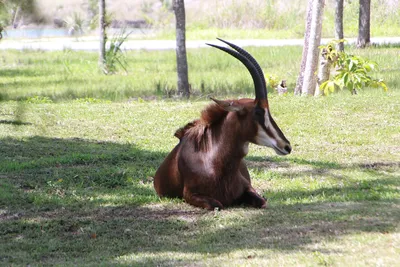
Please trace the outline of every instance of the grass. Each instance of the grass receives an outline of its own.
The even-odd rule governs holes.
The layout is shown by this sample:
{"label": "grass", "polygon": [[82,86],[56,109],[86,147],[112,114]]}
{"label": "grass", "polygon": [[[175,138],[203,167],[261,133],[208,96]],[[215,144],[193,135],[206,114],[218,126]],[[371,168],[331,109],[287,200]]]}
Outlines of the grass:
{"label": "grass", "polygon": [[[188,32],[187,36],[188,40],[199,39],[211,39],[218,36],[230,39],[243,38],[260,38],[264,39],[289,38],[302,38],[304,34],[305,13],[307,5],[307,0],[281,0],[275,1],[253,0],[240,1],[230,0],[205,0],[201,1],[187,1],[185,4]],[[156,34],[150,34],[146,37],[139,35],[135,38],[160,38],[175,39],[174,28],[174,16],[172,10],[164,9],[158,0],[149,0],[145,1],[139,0],[128,1],[122,0],[115,0],[107,4],[107,9],[116,20],[144,20],[150,24],[152,29],[156,30]],[[397,0],[371,1],[371,36],[397,36],[400,31],[399,4]],[[72,17],[80,14],[79,18],[87,19],[87,6],[82,4],[82,0],[72,0],[67,3],[60,1],[38,0],[38,9],[50,24],[57,13],[57,19]],[[358,33],[358,19],[359,5],[358,1],[346,1],[344,8],[344,31],[345,37],[356,37]],[[326,1],[323,23],[323,37],[334,38],[334,0]],[[163,1],[165,6],[171,6],[171,1]]]}
{"label": "grass", "polygon": [[351,261],[357,265],[394,264],[399,260],[399,219],[400,175],[398,138],[400,127],[398,97],[398,91],[386,95],[378,91],[355,97],[340,94],[321,99],[302,99],[291,97],[271,97],[272,112],[294,147],[293,155],[280,158],[267,149],[253,146],[247,159],[254,186],[269,200],[270,208],[264,211],[240,207],[218,212],[208,212],[191,207],[178,200],[160,199],[155,195],[150,178],[163,159],[177,142],[172,136],[175,129],[197,116],[206,102],[137,101],[118,103],[81,103],[77,102],[24,104],[24,112],[15,119],[16,111],[21,109],[16,102],[3,102],[0,109],[0,155],[2,159],[0,166],[0,235],[0,256],[4,264],[84,265],[226,265],[228,261],[235,265],[341,265]]}
{"label": "grass", "polygon": [[[319,98],[302,98],[289,95],[280,97],[271,92],[269,99],[273,116],[293,146],[293,154],[279,158],[272,150],[252,145],[246,159],[254,187],[269,200],[269,208],[263,211],[239,206],[221,211],[210,212],[195,208],[175,199],[159,199],[154,191],[151,178],[162,161],[178,141],[172,136],[175,130],[198,116],[203,107],[209,103],[201,97],[213,92],[221,99],[225,95],[251,95],[251,82],[242,66],[211,50],[190,50],[191,77],[199,94],[190,101],[178,101],[162,98],[165,92],[157,92],[157,82],[174,83],[173,52],[134,52],[128,54],[128,62],[133,62],[128,75],[103,76],[98,73],[96,55],[88,53],[63,52],[55,53],[7,51],[0,54],[3,62],[0,74],[2,101],[0,105],[0,262],[4,265],[48,265],[193,266],[290,266],[397,265],[400,259],[400,134],[398,64],[396,48],[386,47],[354,51],[379,62],[382,67],[377,76],[383,76],[391,89],[386,93],[366,88],[357,97],[345,92]],[[267,73],[291,77],[294,83],[301,49],[295,48],[251,48]],[[204,80],[204,92],[196,86]],[[138,98],[142,94],[156,98]]]}
{"label": "grass", "polygon": [[[154,96],[161,97],[168,95],[176,89],[175,56],[175,51],[136,51],[126,52],[127,70],[110,76],[105,76],[97,69],[97,54],[93,53],[65,51],[61,52],[1,51],[0,56],[2,67],[0,71],[0,100],[27,100],[39,102],[45,98],[49,101],[55,102],[79,99],[99,99],[117,101],[133,98]],[[188,60],[190,75],[189,79],[196,98],[205,96],[209,94],[253,94],[253,86],[250,76],[245,70],[240,62],[215,49],[209,48],[188,50]],[[265,47],[259,48],[251,47],[247,48],[259,61],[267,78],[271,76],[276,80],[286,79],[290,91],[294,89],[301,56],[301,47],[293,47]],[[372,76],[384,79],[390,88],[399,88],[400,84],[397,78],[399,65],[398,47],[371,48],[364,50],[355,50],[350,47],[346,48],[350,52],[377,61],[381,69]],[[233,70],[237,75],[230,75]]]}

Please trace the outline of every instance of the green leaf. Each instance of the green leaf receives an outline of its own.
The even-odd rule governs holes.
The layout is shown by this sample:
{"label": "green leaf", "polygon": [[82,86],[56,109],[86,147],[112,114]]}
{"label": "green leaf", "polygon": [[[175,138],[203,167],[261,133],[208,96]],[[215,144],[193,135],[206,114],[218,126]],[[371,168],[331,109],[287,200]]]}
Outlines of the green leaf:
{"label": "green leaf", "polygon": [[344,73],[343,78],[343,82],[345,86],[347,86],[349,79],[349,75],[346,71],[346,73]]}
{"label": "green leaf", "polygon": [[328,80],[324,82],[320,85],[320,90],[325,91],[326,88],[329,82],[332,82]]}
{"label": "green leaf", "polygon": [[335,83],[334,82],[330,82],[328,86],[329,91],[331,91],[333,93],[335,89]]}
{"label": "green leaf", "polygon": [[388,86],[387,88],[386,82],[385,84],[382,80],[381,82],[379,82],[381,86],[384,90],[384,91],[388,91]]}
{"label": "green leaf", "polygon": [[381,87],[384,91],[388,91],[388,88],[386,84],[383,80],[373,80],[372,83],[374,86],[375,87]]}
{"label": "green leaf", "polygon": [[336,82],[336,81],[329,80],[327,81],[326,81],[320,85],[320,90],[324,92],[325,95],[329,95],[330,91],[332,94],[335,90],[336,89],[340,89],[340,87]]}

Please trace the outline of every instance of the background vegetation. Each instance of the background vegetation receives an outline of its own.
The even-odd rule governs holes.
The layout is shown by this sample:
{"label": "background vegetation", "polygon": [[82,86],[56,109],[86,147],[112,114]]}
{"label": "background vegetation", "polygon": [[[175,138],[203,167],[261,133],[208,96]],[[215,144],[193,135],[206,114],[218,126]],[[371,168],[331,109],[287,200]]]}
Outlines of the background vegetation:
{"label": "background vegetation", "polygon": [[[275,0],[245,0],[241,1],[231,0],[186,0],[185,4],[187,17],[187,39],[213,39],[217,36],[233,39],[240,38],[303,38],[305,14],[307,0],[287,0],[283,1]],[[114,0],[107,3],[107,8],[116,25],[126,21],[142,24],[142,29],[135,32],[141,34],[133,34],[130,38],[158,38],[175,39],[174,20],[172,9],[172,0],[135,0],[131,1],[125,0]],[[60,0],[35,0],[42,14],[36,14],[33,20],[31,14],[21,15],[16,23],[26,28],[33,27],[46,27],[58,25],[69,28],[73,27],[76,34],[83,30],[87,34],[91,32],[92,26],[97,24],[92,21],[96,19],[97,6],[94,0],[71,0],[67,2]],[[397,36],[400,31],[400,2],[396,0],[372,0],[371,5],[371,36]],[[346,0],[344,10],[344,33],[347,38],[357,36],[358,24],[358,1],[350,1]],[[330,38],[334,36],[334,0],[326,0],[327,5],[324,12],[323,37]],[[10,14],[6,13],[0,14],[0,21],[9,21]],[[38,25],[37,21],[43,23]],[[28,0],[18,0],[23,2]]]}

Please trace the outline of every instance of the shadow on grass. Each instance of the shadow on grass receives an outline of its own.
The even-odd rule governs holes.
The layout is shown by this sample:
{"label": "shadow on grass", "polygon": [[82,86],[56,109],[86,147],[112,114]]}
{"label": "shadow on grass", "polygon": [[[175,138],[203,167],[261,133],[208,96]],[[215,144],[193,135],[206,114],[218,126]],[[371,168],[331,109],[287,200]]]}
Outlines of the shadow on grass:
{"label": "shadow on grass", "polygon": [[[120,144],[109,142],[102,142],[80,139],[65,139],[49,138],[37,136],[25,139],[5,138],[0,140],[0,176],[5,177],[3,181],[17,188],[21,195],[28,195],[31,201],[27,203],[24,196],[18,205],[32,205],[39,206],[44,209],[51,209],[52,205],[60,206],[64,203],[71,205],[81,205],[82,200],[91,198],[89,202],[99,206],[102,202],[116,204],[122,201],[128,203],[141,202],[140,197],[155,198],[155,194],[152,188],[149,177],[153,175],[157,167],[166,155],[160,152],[151,152],[142,150],[133,144]],[[139,191],[138,198],[119,197],[116,193],[132,195]],[[0,197],[0,203],[6,204],[9,199]],[[102,200],[101,195],[108,195],[109,197]],[[16,199],[12,200],[17,204]]]}
{"label": "shadow on grass", "polygon": [[[119,144],[78,139],[59,139],[39,137],[20,140],[12,138],[0,139],[0,201],[0,259],[6,264],[91,264],[96,263],[108,265],[184,265],[202,261],[206,257],[212,257],[245,249],[276,251],[308,251],[313,244],[357,233],[392,233],[400,225],[399,199],[387,197],[384,202],[376,198],[366,198],[362,196],[363,190],[376,190],[377,196],[393,194],[393,188],[399,188],[399,181],[392,169],[398,170],[398,163],[370,163],[345,166],[330,162],[309,161],[292,158],[283,159],[275,158],[265,161],[256,157],[249,157],[248,161],[251,168],[285,168],[295,164],[312,168],[304,170],[325,177],[330,177],[335,170],[346,169],[360,170],[376,177],[379,183],[372,180],[365,184],[350,180],[345,186],[339,187],[320,188],[306,192],[298,190],[286,191],[287,197],[307,198],[313,195],[325,194],[326,200],[308,204],[286,204],[282,201],[274,203],[267,211],[247,208],[233,208],[220,212],[209,212],[178,202],[159,203],[148,176],[152,175],[165,156],[164,153],[146,151],[132,144]],[[346,195],[345,201],[331,201],[337,192]],[[285,198],[271,191],[271,199],[281,199]],[[301,176],[305,174],[301,172],[288,174]]]}
{"label": "shadow on grass", "polygon": [[23,125],[32,125],[32,123],[20,121],[21,120],[0,120],[0,124],[6,124],[18,126]]}

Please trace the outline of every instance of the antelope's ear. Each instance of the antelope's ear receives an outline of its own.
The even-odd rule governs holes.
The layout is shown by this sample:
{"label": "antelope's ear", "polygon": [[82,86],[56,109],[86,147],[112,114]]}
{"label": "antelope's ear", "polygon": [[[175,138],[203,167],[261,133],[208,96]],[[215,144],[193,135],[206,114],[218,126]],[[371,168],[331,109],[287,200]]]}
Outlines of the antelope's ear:
{"label": "antelope's ear", "polygon": [[231,112],[238,112],[243,110],[244,106],[241,105],[236,102],[236,103],[233,101],[224,101],[215,99],[211,97],[209,98],[212,100],[225,110]]}

